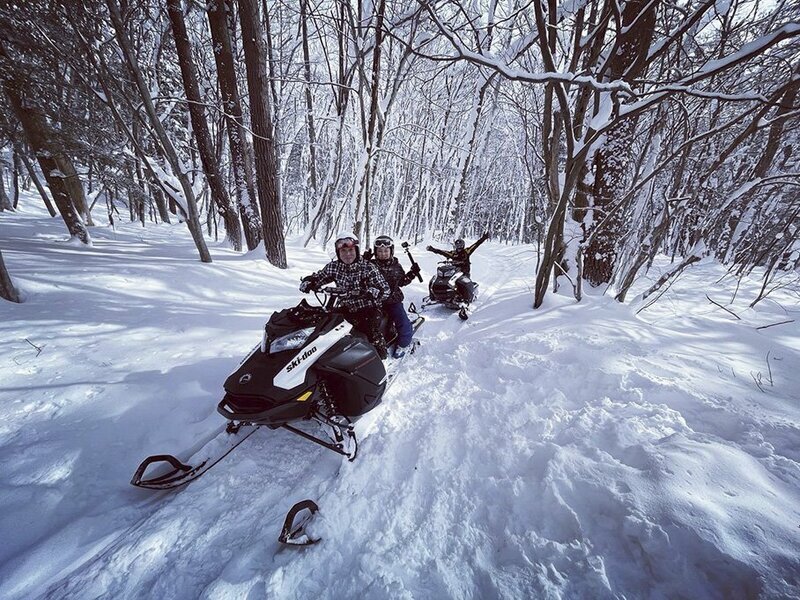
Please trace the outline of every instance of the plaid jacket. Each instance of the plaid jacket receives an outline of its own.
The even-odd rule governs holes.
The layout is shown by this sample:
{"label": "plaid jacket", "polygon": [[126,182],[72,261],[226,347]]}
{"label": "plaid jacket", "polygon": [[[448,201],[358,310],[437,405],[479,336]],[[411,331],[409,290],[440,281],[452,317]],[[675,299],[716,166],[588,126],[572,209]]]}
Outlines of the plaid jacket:
{"label": "plaid jacket", "polygon": [[334,281],[338,289],[357,294],[352,297],[341,297],[338,305],[346,311],[354,312],[369,308],[380,307],[390,295],[390,287],[376,266],[368,261],[359,259],[355,262],[348,265],[336,259],[326,265],[319,271],[311,275],[313,283],[318,287]]}

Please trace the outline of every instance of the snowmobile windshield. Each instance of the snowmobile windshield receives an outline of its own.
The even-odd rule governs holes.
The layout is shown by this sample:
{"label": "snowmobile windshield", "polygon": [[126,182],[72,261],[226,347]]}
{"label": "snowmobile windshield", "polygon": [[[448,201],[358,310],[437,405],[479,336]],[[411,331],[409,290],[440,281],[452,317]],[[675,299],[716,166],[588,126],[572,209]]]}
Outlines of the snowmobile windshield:
{"label": "snowmobile windshield", "polygon": [[455,274],[456,270],[456,266],[451,263],[445,263],[447,264],[440,265],[437,270],[438,276],[443,277],[450,277]]}
{"label": "snowmobile windshield", "polygon": [[289,350],[293,350],[301,347],[305,344],[316,328],[314,327],[307,328],[294,331],[271,341],[269,348],[271,354]]}

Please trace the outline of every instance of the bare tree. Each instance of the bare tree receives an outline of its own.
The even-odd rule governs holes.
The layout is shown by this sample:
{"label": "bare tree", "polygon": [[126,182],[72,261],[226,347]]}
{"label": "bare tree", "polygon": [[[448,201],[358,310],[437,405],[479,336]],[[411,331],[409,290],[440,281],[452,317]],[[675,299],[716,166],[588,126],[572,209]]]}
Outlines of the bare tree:
{"label": "bare tree", "polygon": [[184,20],[181,0],[167,0],[168,12],[173,32],[185,91],[188,102],[192,128],[197,144],[202,166],[211,191],[211,196],[216,208],[223,220],[227,238],[235,251],[241,250],[241,229],[237,215],[232,205],[219,170],[212,146],[212,142],[201,97],[189,38]]}
{"label": "bare tree", "polygon": [[[3,74],[2,84],[12,109],[21,124],[28,142],[36,155],[59,212],[71,236],[86,244],[90,244],[90,236],[77,207],[81,205],[81,200],[75,195],[84,193],[72,161],[63,152],[55,135],[48,126],[40,110],[30,101],[23,100],[23,92],[26,88],[24,81],[16,70],[13,61],[0,41],[0,63],[3,67]],[[75,185],[69,185],[68,179],[73,179]]]}
{"label": "bare tree", "polygon": [[2,252],[0,252],[0,297],[6,300],[17,303],[21,302],[20,296],[14,286],[6,267],[3,259]]}
{"label": "bare tree", "polygon": [[277,169],[273,129],[270,114],[270,93],[267,77],[267,57],[257,2],[253,0],[239,0],[239,12],[250,102],[250,112],[254,143],[257,187],[261,209],[266,256],[270,263],[280,268],[287,268],[283,220],[277,186]]}
{"label": "bare tree", "polygon": [[262,231],[255,184],[252,151],[247,139],[243,118],[243,113],[234,64],[234,58],[228,23],[227,2],[219,0],[208,4],[207,13],[214,49],[213,53],[217,71],[217,77],[222,98],[236,192],[240,216],[244,225],[244,232],[248,250],[254,250],[262,238]]}
{"label": "bare tree", "polygon": [[203,237],[194,192],[187,176],[181,165],[174,147],[161,122],[153,104],[149,89],[145,82],[138,64],[121,16],[116,0],[107,0],[107,4],[116,36],[130,74],[136,85],[151,126],[169,163],[173,173],[179,181],[186,205],[188,217],[187,224],[200,256],[202,262],[211,262],[211,257]]}

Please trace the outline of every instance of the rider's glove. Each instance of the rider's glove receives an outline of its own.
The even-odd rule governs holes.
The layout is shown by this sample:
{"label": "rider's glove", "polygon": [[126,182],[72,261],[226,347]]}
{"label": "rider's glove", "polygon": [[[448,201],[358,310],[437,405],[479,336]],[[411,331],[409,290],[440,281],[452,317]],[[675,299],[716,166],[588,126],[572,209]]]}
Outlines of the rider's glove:
{"label": "rider's glove", "polygon": [[409,273],[414,276],[418,275],[422,272],[421,271],[419,264],[415,263],[411,266]]}
{"label": "rider's glove", "polygon": [[433,246],[429,245],[426,248],[427,251],[432,251],[434,250]]}
{"label": "rider's glove", "polygon": [[307,293],[316,289],[316,285],[314,279],[309,276],[303,278],[299,287],[299,290],[303,293]]}

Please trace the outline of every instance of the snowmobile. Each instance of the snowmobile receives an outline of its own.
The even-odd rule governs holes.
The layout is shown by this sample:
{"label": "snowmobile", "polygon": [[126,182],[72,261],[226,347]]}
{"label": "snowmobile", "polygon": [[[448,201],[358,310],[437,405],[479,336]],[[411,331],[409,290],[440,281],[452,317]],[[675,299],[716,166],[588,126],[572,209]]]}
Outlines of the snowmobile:
{"label": "snowmobile", "polygon": [[[270,429],[282,428],[344,456],[351,461],[357,457],[358,446],[353,427],[354,420],[377,407],[397,371],[396,367],[388,369],[364,334],[358,331],[335,310],[337,299],[341,294],[334,286],[316,292],[320,306],[312,306],[304,298],[297,306],[273,313],[265,327],[261,343],[253,349],[224,383],[225,394],[216,409],[227,421],[226,436],[221,433],[202,445],[206,458],[189,465],[171,455],[156,455],[146,458],[138,467],[131,481],[134,486],[152,489],[169,489],[183,485],[201,476],[257,430],[264,426]],[[298,428],[298,423],[314,421],[323,432],[324,438]],[[411,324],[415,332],[424,321],[412,304],[409,310],[417,316]],[[392,359],[388,364],[396,366],[402,359]],[[198,450],[188,455],[201,454]]]}
{"label": "snowmobile", "polygon": [[[429,295],[423,301],[421,308],[436,304],[442,305],[453,310],[458,310],[459,317],[464,321],[470,317],[468,312],[470,303],[474,300],[477,292],[478,284],[468,279],[460,284],[463,289],[459,289],[458,280],[465,275],[451,260],[445,260],[438,264],[436,275],[432,277],[429,283]],[[465,299],[465,293],[470,297]]]}

